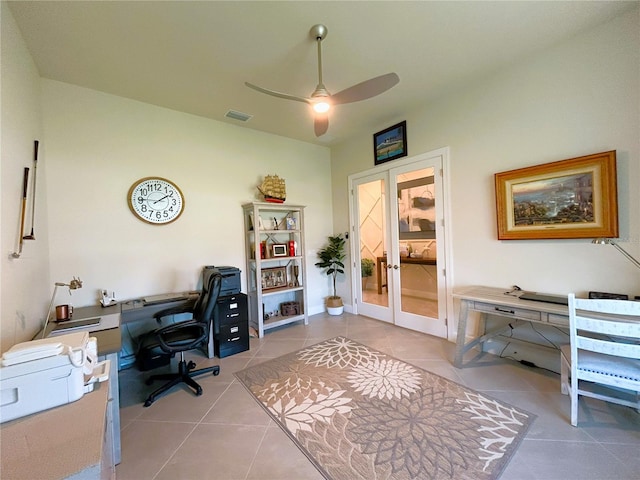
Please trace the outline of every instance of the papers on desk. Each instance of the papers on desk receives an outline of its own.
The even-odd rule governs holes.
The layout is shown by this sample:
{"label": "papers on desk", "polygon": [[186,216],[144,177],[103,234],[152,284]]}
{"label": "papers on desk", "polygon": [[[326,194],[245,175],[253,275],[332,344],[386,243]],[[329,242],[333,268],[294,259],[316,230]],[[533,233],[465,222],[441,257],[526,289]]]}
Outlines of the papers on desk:
{"label": "papers on desk", "polygon": [[71,320],[57,323],[56,325],[50,333],[49,336],[56,336],[78,331],[79,332],[90,332],[100,330],[107,330],[113,328],[117,328],[119,325],[119,314],[112,314],[99,317],[92,317],[88,319]]}

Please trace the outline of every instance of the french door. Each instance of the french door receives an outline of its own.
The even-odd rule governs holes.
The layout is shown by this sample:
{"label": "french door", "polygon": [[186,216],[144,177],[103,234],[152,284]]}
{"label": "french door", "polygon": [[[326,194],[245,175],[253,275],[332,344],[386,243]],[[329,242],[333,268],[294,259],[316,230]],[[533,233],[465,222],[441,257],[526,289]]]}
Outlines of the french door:
{"label": "french door", "polygon": [[352,196],[352,257],[354,261],[354,276],[355,308],[358,313],[400,326],[441,337],[447,337],[447,303],[443,181],[443,156],[425,154],[390,168],[374,170],[350,177]]}

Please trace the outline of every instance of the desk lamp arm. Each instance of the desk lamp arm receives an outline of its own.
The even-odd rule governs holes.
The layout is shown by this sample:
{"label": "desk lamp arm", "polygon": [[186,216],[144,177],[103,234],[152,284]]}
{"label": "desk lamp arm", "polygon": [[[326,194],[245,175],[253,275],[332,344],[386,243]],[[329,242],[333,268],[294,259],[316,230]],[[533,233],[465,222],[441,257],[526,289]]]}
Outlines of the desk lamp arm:
{"label": "desk lamp arm", "polygon": [[56,282],[54,285],[54,289],[48,309],[46,315],[43,329],[41,338],[45,338],[46,332],[47,327],[51,313],[53,304],[55,300],[58,287],[66,286],[69,287],[69,294],[71,294],[71,290],[82,288],[82,282],[79,278],[73,277],[71,281],[67,284],[62,282]]}
{"label": "desk lamp arm", "polygon": [[606,244],[614,246],[620,252],[630,261],[637,267],[640,268],[640,262],[633,257],[620,246],[609,238],[597,238],[592,241],[593,244],[598,244],[602,245]]}

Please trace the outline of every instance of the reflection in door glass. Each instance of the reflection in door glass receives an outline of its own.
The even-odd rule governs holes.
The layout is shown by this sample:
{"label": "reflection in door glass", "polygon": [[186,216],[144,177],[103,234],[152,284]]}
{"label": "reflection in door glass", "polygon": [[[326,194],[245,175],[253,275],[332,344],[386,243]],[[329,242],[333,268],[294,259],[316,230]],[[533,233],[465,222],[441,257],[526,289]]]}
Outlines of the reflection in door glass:
{"label": "reflection in door glass", "polygon": [[386,271],[381,267],[386,266],[383,262],[386,248],[384,243],[386,223],[384,205],[385,201],[384,194],[384,184],[380,179],[369,183],[359,185],[358,189],[360,256],[362,279],[362,302],[389,307],[389,301],[386,282]]}
{"label": "reflection in door glass", "polygon": [[402,311],[433,318],[438,318],[438,291],[436,263],[436,204],[433,167],[404,173],[397,176],[398,228],[400,267],[400,298]]}

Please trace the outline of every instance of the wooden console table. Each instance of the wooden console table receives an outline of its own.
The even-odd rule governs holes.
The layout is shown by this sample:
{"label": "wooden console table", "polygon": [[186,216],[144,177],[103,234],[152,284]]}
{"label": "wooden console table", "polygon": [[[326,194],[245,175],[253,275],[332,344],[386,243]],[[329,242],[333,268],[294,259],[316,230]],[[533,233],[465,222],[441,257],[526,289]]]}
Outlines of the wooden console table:
{"label": "wooden console table", "polygon": [[[472,348],[510,329],[509,324],[486,332],[486,315],[494,315],[514,319],[510,324],[514,327],[524,321],[538,323],[543,323],[565,328],[569,327],[569,315],[567,306],[558,304],[526,300],[520,300],[516,294],[506,294],[507,290],[489,287],[476,286],[462,289],[453,293],[453,297],[461,301],[460,307],[454,364],[456,368],[461,368],[464,354]],[[470,310],[479,312],[483,334],[465,344],[468,319]]]}
{"label": "wooden console table", "polygon": [[[376,259],[377,287],[378,294],[382,294],[382,287],[387,285],[383,283],[382,279],[383,265],[387,265],[387,259],[384,255]],[[427,265],[437,265],[436,259],[419,258],[407,257],[400,257],[400,263],[412,264]]]}

